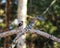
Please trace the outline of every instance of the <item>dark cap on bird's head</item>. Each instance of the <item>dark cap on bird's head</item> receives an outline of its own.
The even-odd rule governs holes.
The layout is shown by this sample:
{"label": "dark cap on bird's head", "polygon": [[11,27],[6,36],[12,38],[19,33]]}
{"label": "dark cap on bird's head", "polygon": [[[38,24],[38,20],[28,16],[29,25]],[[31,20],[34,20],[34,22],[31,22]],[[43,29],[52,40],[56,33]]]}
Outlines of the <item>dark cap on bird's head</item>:
{"label": "dark cap on bird's head", "polygon": [[18,27],[22,26],[23,25],[23,21],[21,21],[18,25]]}

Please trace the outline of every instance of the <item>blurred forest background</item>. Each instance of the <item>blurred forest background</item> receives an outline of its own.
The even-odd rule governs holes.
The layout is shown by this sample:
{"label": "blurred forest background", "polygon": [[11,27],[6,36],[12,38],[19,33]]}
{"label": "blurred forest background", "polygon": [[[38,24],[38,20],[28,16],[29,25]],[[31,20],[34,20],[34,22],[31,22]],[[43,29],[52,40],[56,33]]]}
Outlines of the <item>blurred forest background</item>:
{"label": "blurred forest background", "polygon": [[[41,20],[37,20],[35,26],[32,28],[38,29],[42,31],[47,32],[47,33],[55,36],[59,38],[60,38],[60,0],[58,0],[50,7],[49,7],[50,5],[53,0],[28,0],[27,9],[27,17],[28,15],[27,19],[27,23],[28,25],[30,21],[33,17],[38,16],[42,17],[41,18]],[[60,48],[60,44],[51,40],[46,38],[34,33],[33,34],[29,33],[27,33],[26,40],[27,48]],[[16,0],[10,0],[10,7],[9,5],[10,9],[11,10],[8,10],[10,18],[9,19],[9,30],[16,29],[17,27],[17,15],[18,1]],[[6,0],[0,0],[0,33],[5,31],[6,25]],[[4,38],[0,38],[0,47],[3,47],[4,45]],[[16,35],[14,35],[10,36],[11,40],[10,38],[10,45],[12,41]],[[44,15],[43,13],[47,8],[48,6],[49,8],[48,10]]]}

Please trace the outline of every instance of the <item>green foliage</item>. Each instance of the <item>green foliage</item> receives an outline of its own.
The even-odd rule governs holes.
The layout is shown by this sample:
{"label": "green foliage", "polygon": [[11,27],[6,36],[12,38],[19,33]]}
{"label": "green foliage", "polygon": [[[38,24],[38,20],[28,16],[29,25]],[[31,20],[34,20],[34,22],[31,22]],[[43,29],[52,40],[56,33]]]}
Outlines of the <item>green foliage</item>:
{"label": "green foliage", "polygon": [[[41,21],[41,20],[40,21],[38,20],[36,22],[35,26],[34,26],[34,29],[38,29],[46,32],[50,34],[57,36],[57,37],[60,37],[60,6],[59,5],[60,4],[60,1],[59,0],[56,1],[56,3],[55,3],[49,9],[46,14],[41,17],[44,17],[46,19],[45,21]],[[49,7],[50,4],[51,4],[52,0],[28,0],[28,15],[30,15],[30,16],[38,16],[38,15],[40,16],[46,10],[47,7]],[[48,43],[47,46],[45,45],[45,47],[44,48],[53,48],[52,46],[56,46],[53,44],[53,41],[52,41]],[[35,37],[31,39],[30,37],[31,41],[33,40],[35,40],[35,43],[36,41],[40,41],[40,42],[38,42],[40,44],[41,42],[44,42],[45,39],[41,40],[41,38],[36,40],[36,38],[38,38],[38,36],[35,38]],[[57,47],[54,48],[59,48],[60,43],[58,46],[58,43],[56,44],[57,45]],[[45,43],[42,44],[46,44],[49,41],[47,40],[47,42],[45,41]],[[27,21],[30,21],[31,19]],[[37,46],[36,48],[38,48]],[[52,45],[50,46],[50,45]],[[33,36],[34,36],[34,35]],[[40,36],[39,36],[40,37]],[[43,37],[42,37],[43,38]],[[51,44],[50,43],[51,43]],[[50,44],[50,45],[49,45]]]}
{"label": "green foliage", "polygon": [[4,23],[0,23],[0,27],[3,29],[6,25]]}
{"label": "green foliage", "polygon": [[16,4],[12,2],[11,7],[10,5],[11,11],[10,20],[15,20],[13,19],[17,18],[17,4]]}
{"label": "green foliage", "polygon": [[5,45],[3,44],[4,42],[4,38],[0,38],[0,46],[1,46]]}

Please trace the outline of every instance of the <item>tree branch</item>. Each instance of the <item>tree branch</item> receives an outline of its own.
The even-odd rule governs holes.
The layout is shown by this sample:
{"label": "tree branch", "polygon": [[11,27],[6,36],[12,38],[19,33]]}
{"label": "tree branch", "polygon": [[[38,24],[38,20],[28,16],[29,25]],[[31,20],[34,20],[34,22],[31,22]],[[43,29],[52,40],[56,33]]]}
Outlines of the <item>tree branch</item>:
{"label": "tree branch", "polygon": [[33,29],[29,29],[25,30],[24,28],[23,32],[19,33],[18,35],[13,41],[12,47],[14,48],[16,44],[19,40],[22,35],[27,32],[34,33],[36,33],[42,36],[52,40],[60,43],[60,39],[54,36],[42,31]]}
{"label": "tree branch", "polygon": [[33,32],[34,32],[42,36],[52,40],[60,43],[60,39],[54,36],[42,31],[33,29],[29,29],[28,31],[32,33]]}
{"label": "tree branch", "polygon": [[19,30],[12,30],[8,31],[5,32],[1,33],[0,34],[0,38],[8,36],[19,33]]}
{"label": "tree branch", "polygon": [[[52,40],[60,43],[60,39],[54,36],[42,31],[33,29],[27,29],[27,31],[33,33],[34,32],[44,37],[48,38]],[[12,31],[3,32],[5,33],[0,33],[0,38],[8,36],[19,33],[20,30],[15,31],[17,30],[10,30]],[[20,36],[19,37],[23,34],[27,32],[25,31],[24,31],[19,34]],[[24,30],[25,30],[25,29],[24,28]]]}
{"label": "tree branch", "polygon": [[[60,43],[60,39],[54,36],[42,31],[33,29],[27,29],[27,32],[33,33],[36,33],[42,36],[52,40]],[[16,38],[13,42],[17,43],[19,39],[19,38],[22,34],[26,33],[26,31],[24,31],[18,35],[20,36],[18,37],[16,37]]]}
{"label": "tree branch", "polygon": [[46,14],[49,9],[57,0],[53,0],[49,6],[49,8],[48,6],[44,12],[43,12],[41,16],[45,14]]}

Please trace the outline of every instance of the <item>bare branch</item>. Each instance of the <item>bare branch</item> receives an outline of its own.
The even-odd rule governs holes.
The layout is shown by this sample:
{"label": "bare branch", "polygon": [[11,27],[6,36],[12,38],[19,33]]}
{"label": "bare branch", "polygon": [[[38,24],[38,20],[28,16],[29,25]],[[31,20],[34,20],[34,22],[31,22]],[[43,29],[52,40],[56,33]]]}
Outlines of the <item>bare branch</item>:
{"label": "bare branch", "polygon": [[[60,39],[54,36],[42,31],[33,29],[27,29],[27,33],[28,32],[32,33],[36,33],[42,36],[52,40],[60,43]],[[26,33],[26,31],[24,31],[18,35],[21,35],[19,37],[23,34]],[[14,42],[17,43],[19,38],[18,39],[15,39]]]}
{"label": "bare branch", "polygon": [[16,44],[19,40],[22,35],[27,32],[34,33],[36,33],[42,36],[52,40],[60,43],[60,39],[54,36],[42,31],[33,29],[29,29],[25,30],[24,28],[23,32],[19,33],[17,37],[13,40],[12,47],[15,47]]}
{"label": "bare branch", "polygon": [[54,36],[42,31],[33,29],[29,29],[28,31],[32,33],[33,32],[34,32],[44,37],[48,38],[52,40],[60,43],[60,39]]}
{"label": "bare branch", "polygon": [[41,14],[44,15],[49,9],[57,0],[53,0],[49,6],[50,7],[46,7],[48,8]]}
{"label": "bare branch", "polygon": [[[60,43],[60,39],[54,36],[42,31],[33,29],[27,29],[27,31],[33,33],[34,32],[44,37],[48,38],[52,40]],[[12,31],[3,32],[5,33],[0,33],[0,38],[8,36],[19,33],[20,30],[15,31],[17,30],[10,30]],[[19,34],[21,37],[22,34],[26,33],[26,31],[24,28],[25,31],[24,31]]]}
{"label": "bare branch", "polygon": [[8,36],[19,33],[19,30],[12,30],[8,31],[5,32],[1,33],[0,34],[0,38]]}

